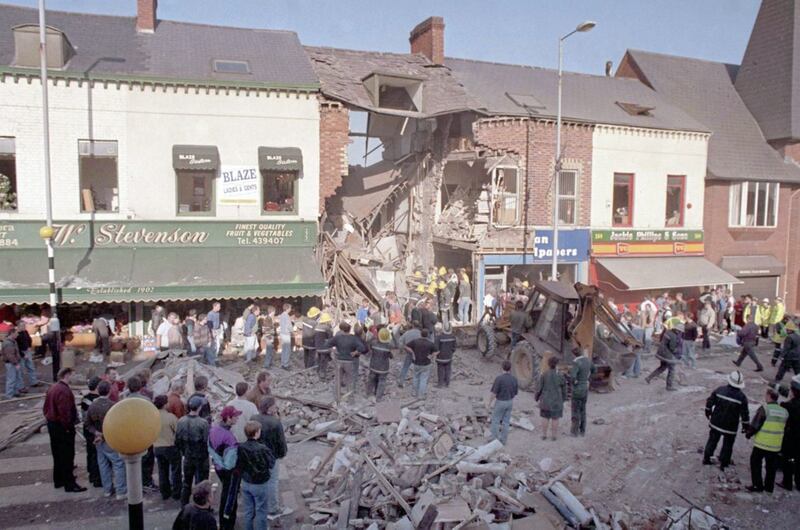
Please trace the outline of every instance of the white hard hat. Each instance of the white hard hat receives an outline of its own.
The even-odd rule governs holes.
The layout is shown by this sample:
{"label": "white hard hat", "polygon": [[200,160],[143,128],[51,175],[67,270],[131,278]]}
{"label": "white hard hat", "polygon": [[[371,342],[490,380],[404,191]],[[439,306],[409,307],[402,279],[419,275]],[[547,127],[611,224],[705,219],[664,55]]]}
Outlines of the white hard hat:
{"label": "white hard hat", "polygon": [[739,370],[734,370],[729,374],[728,379],[728,384],[733,387],[741,389],[744,388],[745,384],[742,374]]}

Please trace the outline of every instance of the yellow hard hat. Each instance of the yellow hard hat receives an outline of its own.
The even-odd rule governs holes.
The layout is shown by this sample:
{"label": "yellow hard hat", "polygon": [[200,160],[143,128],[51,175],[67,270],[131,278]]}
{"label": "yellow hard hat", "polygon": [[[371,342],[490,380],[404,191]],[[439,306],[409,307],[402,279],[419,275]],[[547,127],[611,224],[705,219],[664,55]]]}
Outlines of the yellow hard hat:
{"label": "yellow hard hat", "polygon": [[418,270],[414,272],[414,277],[417,278],[422,278],[422,272]]}
{"label": "yellow hard hat", "polygon": [[419,294],[424,294],[425,292],[425,286],[422,284],[421,284],[417,286],[417,289],[416,289]]}
{"label": "yellow hard hat", "polygon": [[442,276],[446,275],[447,271],[445,267],[443,266],[439,268],[438,272],[440,276]]}
{"label": "yellow hard hat", "polygon": [[307,313],[307,317],[310,318],[316,318],[320,313],[321,312],[319,308],[315,307],[311,307],[308,311]]}
{"label": "yellow hard hat", "polygon": [[445,282],[440,280],[438,283],[438,288],[441,289],[445,289],[446,285],[446,283]]}
{"label": "yellow hard hat", "polygon": [[522,287],[524,288],[528,288],[529,286],[529,282],[527,281],[523,281],[522,283]]}
{"label": "yellow hard hat", "polygon": [[798,327],[796,323],[790,320],[786,325],[785,328],[788,331],[795,331],[799,328]]}
{"label": "yellow hard hat", "polygon": [[382,328],[378,333],[378,338],[381,343],[389,343],[391,340],[391,335],[390,331],[386,328]]}
{"label": "yellow hard hat", "polygon": [[467,282],[467,283],[469,282],[469,278],[467,274],[465,273],[463,273],[462,276],[463,281]]}
{"label": "yellow hard hat", "polygon": [[325,312],[320,316],[319,323],[328,323],[332,322],[332,317],[329,313]]}
{"label": "yellow hard hat", "polygon": [[428,288],[427,292],[432,295],[435,295],[436,293],[436,286],[433,282]]}

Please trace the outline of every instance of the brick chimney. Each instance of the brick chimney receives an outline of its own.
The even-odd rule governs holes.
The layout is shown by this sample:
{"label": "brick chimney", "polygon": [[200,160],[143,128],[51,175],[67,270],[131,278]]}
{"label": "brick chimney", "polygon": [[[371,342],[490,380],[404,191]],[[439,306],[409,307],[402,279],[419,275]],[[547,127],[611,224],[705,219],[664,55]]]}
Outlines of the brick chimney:
{"label": "brick chimney", "polygon": [[137,32],[146,33],[154,33],[157,22],[157,0],[137,0],[137,13],[136,28]]}
{"label": "brick chimney", "polygon": [[440,65],[444,63],[444,33],[445,25],[442,17],[432,16],[417,25],[411,32],[409,38],[411,53],[421,53],[435,64]]}

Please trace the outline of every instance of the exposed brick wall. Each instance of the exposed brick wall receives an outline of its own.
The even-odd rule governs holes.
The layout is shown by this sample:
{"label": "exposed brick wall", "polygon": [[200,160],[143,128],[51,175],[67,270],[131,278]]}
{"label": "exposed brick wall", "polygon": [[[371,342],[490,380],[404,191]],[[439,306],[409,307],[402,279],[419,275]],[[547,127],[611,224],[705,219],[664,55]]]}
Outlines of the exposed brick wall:
{"label": "exposed brick wall", "polygon": [[[492,119],[478,120],[474,125],[475,143],[497,154],[514,154],[519,156],[521,165],[526,176],[526,183],[529,187],[528,224],[533,225],[552,225],[552,189],[555,154],[556,132],[555,122],[514,118]],[[562,157],[564,169],[578,169],[580,173],[577,226],[588,226],[590,222],[592,159],[592,145],[593,131],[591,126],[572,124],[562,124]],[[526,162],[531,166],[526,168]]]}
{"label": "exposed brick wall", "polygon": [[444,34],[445,26],[443,18],[435,16],[427,19],[416,26],[410,33],[409,41],[411,53],[419,53],[425,56],[435,64],[444,64]]}
{"label": "exposed brick wall", "polygon": [[349,135],[349,112],[341,103],[320,98],[320,105],[320,214],[324,209],[326,199],[334,195],[337,189],[341,186],[343,177],[348,173],[347,149],[350,142]]}

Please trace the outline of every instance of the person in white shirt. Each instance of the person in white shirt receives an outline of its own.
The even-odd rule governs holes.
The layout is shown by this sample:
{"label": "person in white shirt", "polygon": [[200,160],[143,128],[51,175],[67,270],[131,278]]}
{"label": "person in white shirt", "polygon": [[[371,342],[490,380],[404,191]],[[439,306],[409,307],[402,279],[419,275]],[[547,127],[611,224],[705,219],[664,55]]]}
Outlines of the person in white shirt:
{"label": "person in white shirt", "polygon": [[159,325],[156,332],[158,339],[158,345],[161,350],[165,350],[169,349],[169,339],[168,335],[169,331],[172,326],[171,322],[167,319],[163,319]]}
{"label": "person in white shirt", "polygon": [[236,417],[236,421],[231,428],[231,432],[239,443],[244,443],[247,439],[244,430],[245,425],[250,421],[253,416],[258,414],[258,410],[255,404],[245,398],[250,386],[245,382],[238,382],[235,388],[237,397],[229,402],[228,406],[231,406],[242,413]]}

